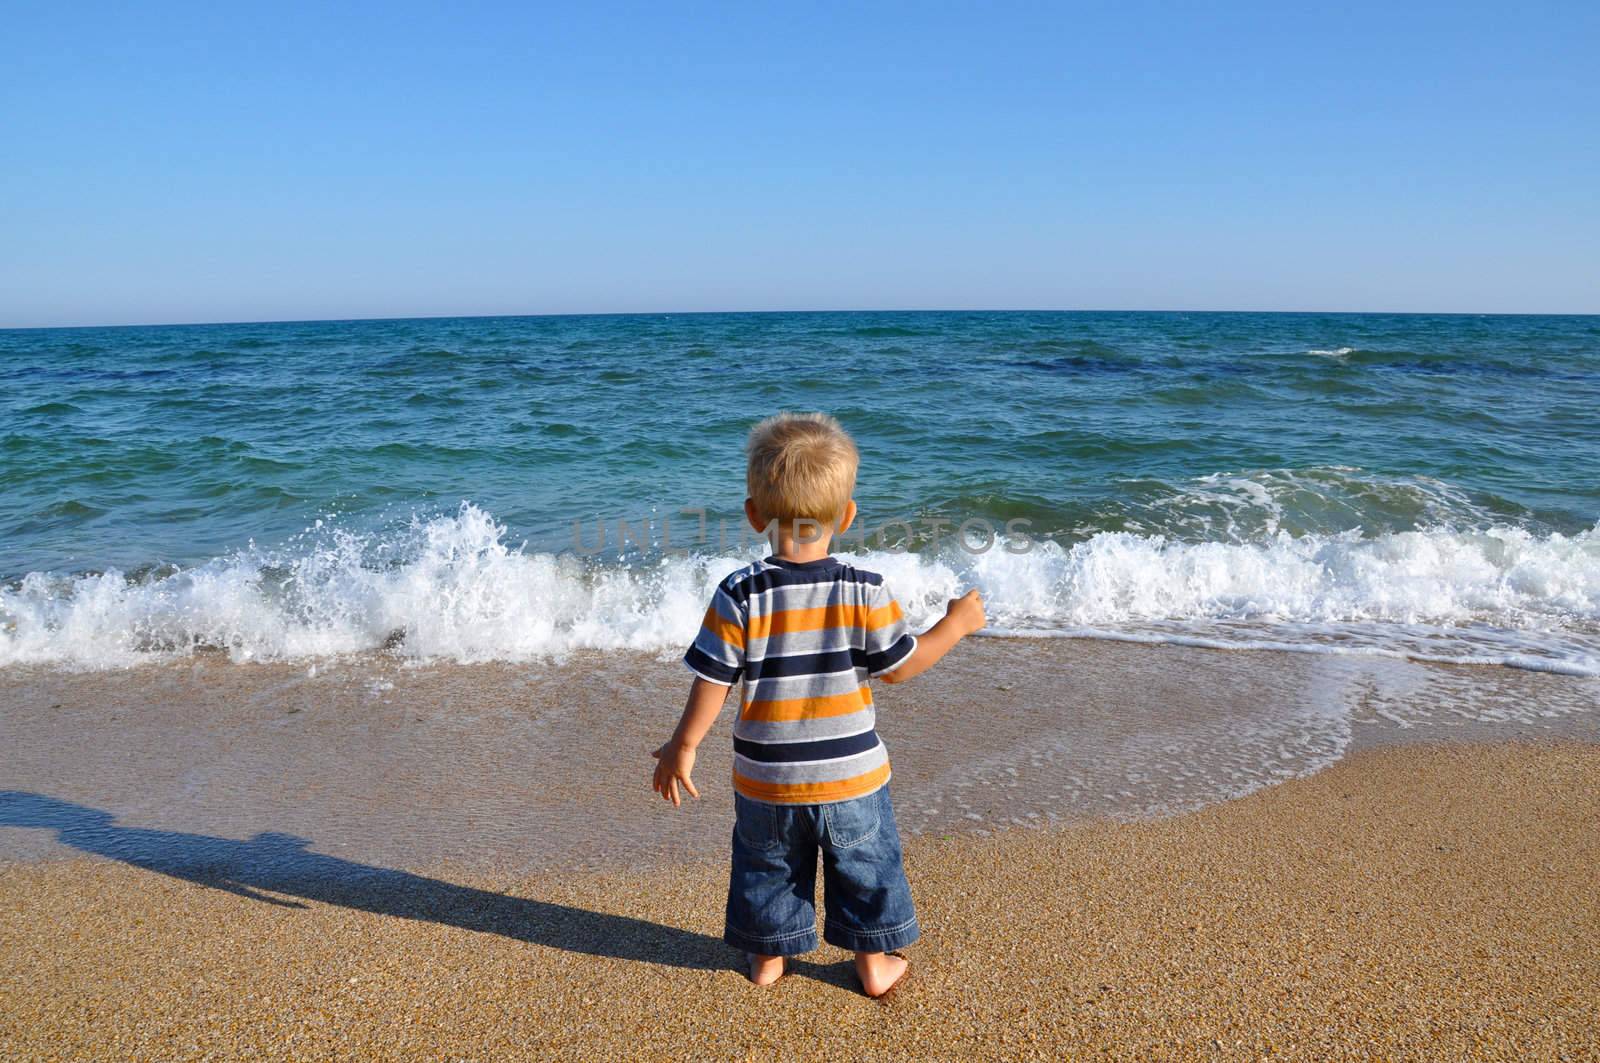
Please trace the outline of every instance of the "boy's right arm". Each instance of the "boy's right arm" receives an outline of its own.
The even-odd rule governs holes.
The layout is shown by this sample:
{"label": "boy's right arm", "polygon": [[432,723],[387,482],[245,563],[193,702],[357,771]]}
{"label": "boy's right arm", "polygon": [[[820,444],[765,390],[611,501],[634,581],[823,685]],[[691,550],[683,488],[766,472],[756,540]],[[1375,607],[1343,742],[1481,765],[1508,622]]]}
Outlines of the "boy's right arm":
{"label": "boy's right arm", "polygon": [[986,621],[981,595],[975,588],[960,598],[949,600],[945,616],[917,638],[916,647],[906,661],[893,671],[878,677],[888,683],[893,684],[905,681],[929,669],[964,637],[981,629]]}
{"label": "boy's right arm", "polygon": [[696,798],[700,797],[691,777],[698,746],[708,732],[734,684],[738,683],[744,668],[746,607],[731,596],[726,586],[718,586],[693,643],[685,654],[684,663],[696,674],[681,720],[671,739],[652,754],[658,761],[653,778],[653,789],[676,806],[681,803],[681,790]]}
{"label": "boy's right arm", "polygon": [[697,677],[693,683],[680,721],[671,738],[651,754],[658,762],[653,775],[653,790],[676,806],[681,804],[680,788],[698,800],[699,794],[691,779],[697,749],[714,722],[732,688]]}

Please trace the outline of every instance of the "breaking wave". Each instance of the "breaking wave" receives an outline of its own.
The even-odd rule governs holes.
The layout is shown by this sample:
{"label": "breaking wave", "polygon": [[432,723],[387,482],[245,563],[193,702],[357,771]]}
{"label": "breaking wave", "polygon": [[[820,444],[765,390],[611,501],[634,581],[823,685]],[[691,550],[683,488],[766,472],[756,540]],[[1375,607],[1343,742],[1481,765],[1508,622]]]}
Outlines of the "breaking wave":
{"label": "breaking wave", "polygon": [[[1075,543],[1005,541],[978,555],[945,545],[909,554],[872,549],[846,558],[884,573],[916,626],[931,622],[947,599],[971,584],[983,589],[994,635],[1114,638],[1247,648],[1396,655],[1469,663],[1505,664],[1600,676],[1600,527],[1566,536],[1501,524],[1467,530],[1442,527],[1369,534],[1359,531],[1293,534],[1269,523],[1254,525],[1252,541],[1186,541],[1130,531],[1096,532]],[[413,521],[394,532],[363,534],[320,522],[276,549],[251,548],[190,568],[137,575],[32,573],[0,589],[0,665],[35,664],[112,668],[203,652],[225,652],[235,661],[296,660],[378,651],[416,660],[527,661],[584,649],[676,650],[692,638],[714,582],[759,554],[664,556],[625,563],[528,550],[507,540],[506,528],[478,506],[463,504],[457,512]]]}

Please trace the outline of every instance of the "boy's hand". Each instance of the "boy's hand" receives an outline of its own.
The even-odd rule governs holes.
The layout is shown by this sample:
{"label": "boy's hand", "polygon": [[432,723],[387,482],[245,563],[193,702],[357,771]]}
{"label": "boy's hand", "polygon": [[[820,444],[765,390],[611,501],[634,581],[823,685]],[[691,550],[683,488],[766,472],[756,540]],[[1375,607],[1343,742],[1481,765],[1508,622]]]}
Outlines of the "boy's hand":
{"label": "boy's hand", "polygon": [[960,598],[950,600],[947,605],[946,615],[956,623],[963,635],[971,635],[986,625],[986,617],[981,596],[977,589],[972,589]]}
{"label": "boy's hand", "polygon": [[658,762],[654,774],[653,789],[676,806],[681,806],[679,785],[697,800],[700,796],[692,781],[691,776],[696,756],[695,749],[670,740],[651,754]]}

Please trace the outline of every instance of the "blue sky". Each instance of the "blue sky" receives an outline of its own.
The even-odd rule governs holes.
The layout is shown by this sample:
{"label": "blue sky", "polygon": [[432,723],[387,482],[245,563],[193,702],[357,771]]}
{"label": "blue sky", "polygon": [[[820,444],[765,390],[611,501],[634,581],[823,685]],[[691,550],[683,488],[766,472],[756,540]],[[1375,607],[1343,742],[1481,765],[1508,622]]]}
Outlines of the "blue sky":
{"label": "blue sky", "polygon": [[465,314],[852,308],[1124,308],[1600,312],[1600,4],[1271,4],[568,5],[392,3],[363,5],[5,4],[0,54],[0,326]]}

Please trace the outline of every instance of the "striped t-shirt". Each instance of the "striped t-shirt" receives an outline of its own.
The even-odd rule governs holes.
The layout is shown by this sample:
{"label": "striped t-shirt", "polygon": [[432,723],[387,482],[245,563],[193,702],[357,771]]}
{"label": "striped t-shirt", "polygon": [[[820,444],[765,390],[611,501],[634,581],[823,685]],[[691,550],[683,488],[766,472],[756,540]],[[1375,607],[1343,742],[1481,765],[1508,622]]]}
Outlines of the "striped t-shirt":
{"label": "striped t-shirt", "polygon": [[917,643],[881,576],[830,558],[801,563],[772,557],[735,571],[718,586],[697,637],[683,659],[690,669],[707,681],[728,687],[744,679],[740,709],[734,728],[734,788],[746,797],[770,803],[827,803],[862,797],[884,786],[890,775],[887,753],[875,730],[875,713],[867,679],[893,671],[911,655]]}

